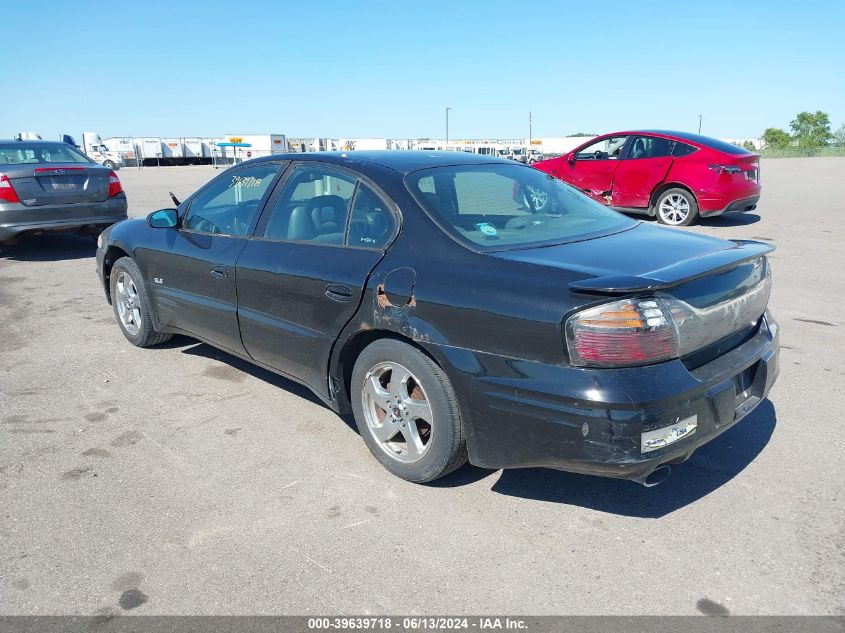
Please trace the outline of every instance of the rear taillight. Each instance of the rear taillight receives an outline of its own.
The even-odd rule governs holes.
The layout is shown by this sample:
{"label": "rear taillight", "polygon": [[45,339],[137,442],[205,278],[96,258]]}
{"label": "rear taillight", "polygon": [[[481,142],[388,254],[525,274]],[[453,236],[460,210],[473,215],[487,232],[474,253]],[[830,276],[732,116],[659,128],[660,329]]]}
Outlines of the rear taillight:
{"label": "rear taillight", "polygon": [[120,181],[118,177],[114,171],[109,171],[109,183],[108,196],[111,197],[123,192],[122,186]]}
{"label": "rear taillight", "polygon": [[743,171],[741,167],[734,165],[709,164],[708,168],[712,171],[719,173],[727,173],[731,174],[740,173]]}
{"label": "rear taillight", "polygon": [[626,367],[650,364],[685,356],[743,329],[756,327],[767,306],[771,290],[771,273],[765,256],[739,265],[743,278],[740,286],[728,293],[704,293],[700,296],[680,298],[681,287],[672,294],[657,291],[654,296],[624,299],[586,309],[569,317],[565,324],[565,336],[571,364],[578,366],[603,367]]}
{"label": "rear taillight", "polygon": [[567,344],[572,365],[606,367],[643,365],[678,357],[679,349],[676,332],[670,315],[662,304],[654,299],[626,299],[579,312],[568,319],[565,327]]}
{"label": "rear taillight", "polygon": [[8,177],[4,174],[0,173],[0,201],[14,203],[19,203],[20,201],[18,196]]}

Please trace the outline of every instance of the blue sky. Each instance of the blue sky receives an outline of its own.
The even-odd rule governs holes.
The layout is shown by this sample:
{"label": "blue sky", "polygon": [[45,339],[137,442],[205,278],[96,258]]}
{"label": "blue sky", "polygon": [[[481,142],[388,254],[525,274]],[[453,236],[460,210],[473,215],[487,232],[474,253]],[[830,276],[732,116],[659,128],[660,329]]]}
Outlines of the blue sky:
{"label": "blue sky", "polygon": [[576,132],[602,132],[635,127],[696,130],[702,113],[704,134],[721,137],[758,136],[768,126],[786,127],[799,110],[828,111],[835,130],[845,121],[845,3],[760,1],[594,2],[467,0],[322,1],[250,0],[245,2],[180,0],[90,1],[41,0],[3,3],[2,97],[0,101],[0,138],[28,129],[48,138],[90,130],[105,136],[182,136],[272,132],[296,136],[357,137],[443,137],[448,105],[451,138],[527,137],[529,110],[533,112],[534,136],[561,136]]}

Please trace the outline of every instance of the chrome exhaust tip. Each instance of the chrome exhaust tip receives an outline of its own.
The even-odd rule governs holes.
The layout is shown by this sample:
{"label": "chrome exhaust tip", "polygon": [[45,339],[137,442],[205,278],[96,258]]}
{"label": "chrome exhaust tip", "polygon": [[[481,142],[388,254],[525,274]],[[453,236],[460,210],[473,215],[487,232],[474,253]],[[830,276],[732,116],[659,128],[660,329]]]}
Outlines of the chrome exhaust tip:
{"label": "chrome exhaust tip", "polygon": [[671,467],[665,464],[658,467],[645,476],[634,480],[648,488],[654,487],[664,482],[671,475]]}

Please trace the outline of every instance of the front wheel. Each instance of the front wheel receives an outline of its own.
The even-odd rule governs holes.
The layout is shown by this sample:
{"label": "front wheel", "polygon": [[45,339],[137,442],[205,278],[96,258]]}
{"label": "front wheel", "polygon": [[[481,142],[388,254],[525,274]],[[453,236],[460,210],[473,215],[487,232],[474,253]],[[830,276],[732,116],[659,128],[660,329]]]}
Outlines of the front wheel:
{"label": "front wheel", "polygon": [[114,162],[110,160],[107,160],[103,162],[103,166],[109,169],[115,170],[116,165]]}
{"label": "front wheel", "polygon": [[693,195],[685,189],[676,188],[665,190],[657,199],[655,205],[656,214],[659,221],[663,224],[674,226],[686,226],[691,224],[698,218],[698,205]]}
{"label": "front wheel", "polygon": [[419,483],[430,482],[462,466],[467,459],[460,409],[450,380],[438,365],[419,350],[405,343],[391,339],[381,339],[366,347],[356,361],[351,378],[351,397],[355,419],[362,438],[378,461],[390,472],[406,480]]}
{"label": "front wheel", "polygon": [[141,273],[134,261],[128,257],[122,257],[113,265],[110,276],[111,299],[115,315],[122,332],[129,342],[138,347],[149,347],[165,342],[171,338],[173,334],[156,332],[153,325],[150,302],[146,292]]}

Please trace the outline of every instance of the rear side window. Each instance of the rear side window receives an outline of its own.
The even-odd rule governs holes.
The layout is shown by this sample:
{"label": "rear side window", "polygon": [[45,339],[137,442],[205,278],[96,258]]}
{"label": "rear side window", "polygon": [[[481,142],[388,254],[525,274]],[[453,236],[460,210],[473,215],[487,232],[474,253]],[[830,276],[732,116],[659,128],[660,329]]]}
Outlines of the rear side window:
{"label": "rear side window", "polygon": [[353,203],[348,231],[347,245],[371,248],[384,248],[393,233],[395,221],[385,202],[369,187],[363,183],[359,183]]}
{"label": "rear side window", "polygon": [[56,163],[93,163],[89,158],[69,145],[61,143],[31,143],[20,142],[12,144],[0,144],[0,165]]}
{"label": "rear side window", "polygon": [[675,157],[680,157],[685,156],[692,153],[696,151],[696,147],[680,142],[676,142],[672,155]]}
{"label": "rear side window", "polygon": [[344,172],[327,167],[304,164],[297,166],[278,199],[271,214],[264,232],[264,237],[269,239],[339,245],[343,243],[348,214],[358,179]]}
{"label": "rear side window", "polygon": [[657,137],[636,137],[633,143],[629,157],[630,159],[655,158],[664,157],[672,155],[672,149],[674,141],[668,139]]}

